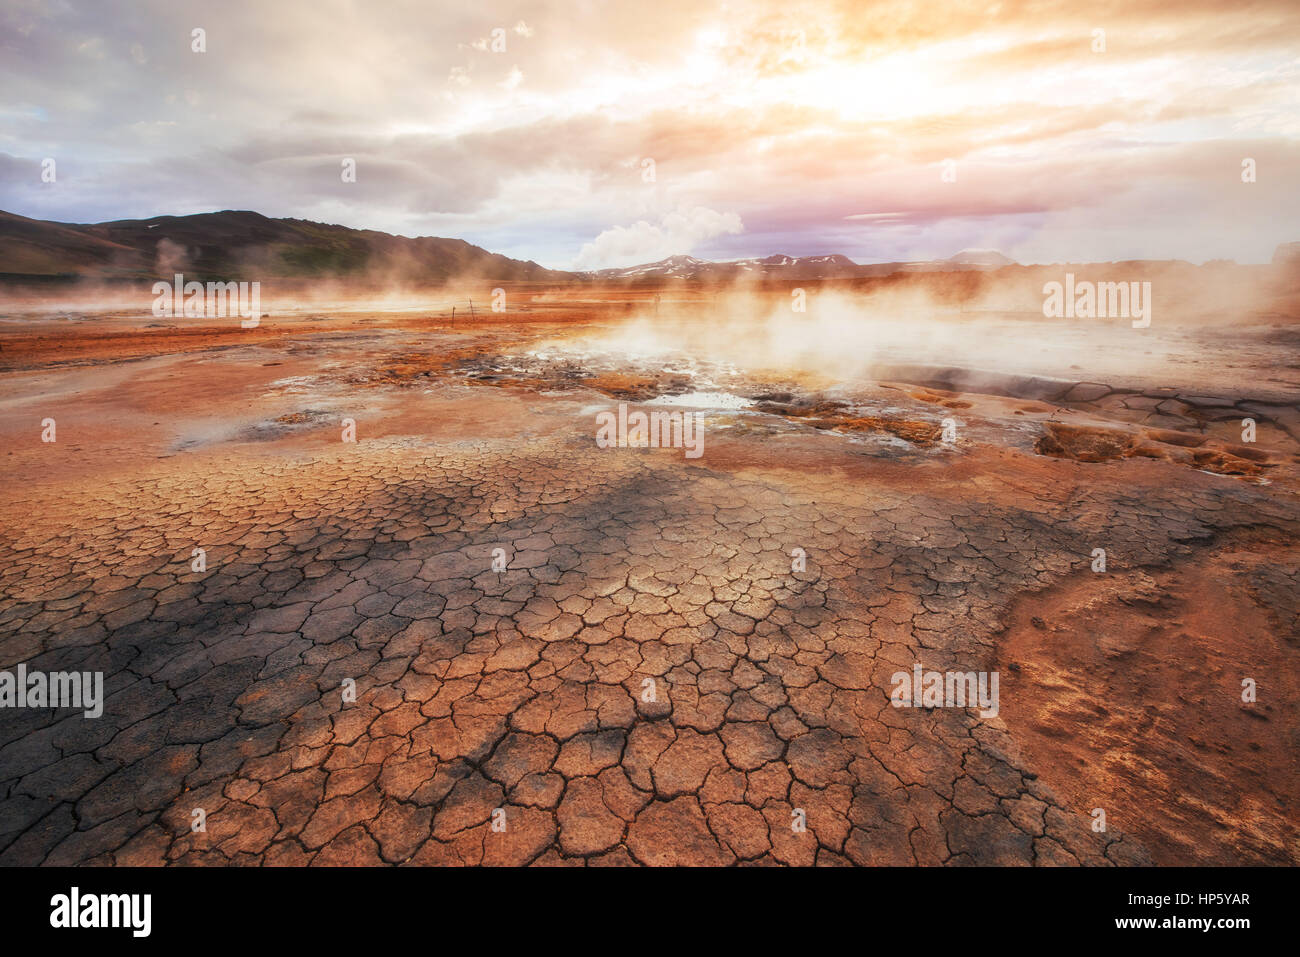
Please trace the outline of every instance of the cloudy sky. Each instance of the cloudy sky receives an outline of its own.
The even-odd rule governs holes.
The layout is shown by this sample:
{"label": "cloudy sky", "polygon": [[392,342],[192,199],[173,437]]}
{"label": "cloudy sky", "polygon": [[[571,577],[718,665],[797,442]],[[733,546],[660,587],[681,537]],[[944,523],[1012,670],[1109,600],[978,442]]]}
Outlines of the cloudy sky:
{"label": "cloudy sky", "polygon": [[[963,248],[996,248],[1025,262],[1169,258],[1267,261],[1278,242],[1300,240],[1300,4],[1295,0],[1132,0],[1001,2],[719,2],[696,0],[437,3],[329,0],[2,1],[0,18],[0,209],[38,218],[82,222],[238,208],[414,235],[450,236],[559,269],[627,265],[685,252],[705,258],[842,253],[862,262],[945,257]],[[343,182],[343,160],[356,160],[356,182]],[[56,181],[42,182],[44,159],[55,159]],[[1256,183],[1241,182],[1246,159],[1254,160]],[[206,52],[195,52],[194,30],[201,28]]]}

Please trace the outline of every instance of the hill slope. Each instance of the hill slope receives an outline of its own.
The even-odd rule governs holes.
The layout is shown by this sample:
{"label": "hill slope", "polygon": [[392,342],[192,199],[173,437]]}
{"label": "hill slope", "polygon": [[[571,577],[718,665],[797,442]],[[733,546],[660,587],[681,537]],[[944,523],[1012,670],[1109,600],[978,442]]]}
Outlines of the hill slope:
{"label": "hill slope", "polygon": [[407,238],[376,231],[290,219],[272,219],[252,211],[230,211],[80,225],[35,220],[0,211],[0,271],[9,277],[70,275],[106,279],[159,279],[179,271],[195,279],[337,278],[381,282],[439,282],[461,275],[503,280],[552,280],[573,278],[572,274],[545,269],[539,265],[494,254],[461,240],[430,237]]}

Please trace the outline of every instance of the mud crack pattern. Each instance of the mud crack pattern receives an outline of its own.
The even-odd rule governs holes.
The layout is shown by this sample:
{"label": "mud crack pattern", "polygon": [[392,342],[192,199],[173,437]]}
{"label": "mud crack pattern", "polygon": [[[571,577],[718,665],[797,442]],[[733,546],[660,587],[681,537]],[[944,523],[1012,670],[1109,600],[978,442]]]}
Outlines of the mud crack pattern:
{"label": "mud crack pattern", "polygon": [[[1014,595],[1049,585],[1088,560],[1086,543],[1100,541],[1131,566],[1166,564],[1235,527],[1296,527],[1296,508],[1241,483],[1134,494],[1115,482],[1038,493],[1021,508],[995,503],[976,480],[912,489],[752,468],[731,476],[650,451],[599,452],[586,443],[546,440],[524,445],[475,441],[428,449],[393,440],[255,468],[158,464],[149,475],[70,500],[55,480],[16,490],[4,507],[0,562],[0,665],[105,672],[103,717],[38,710],[11,712],[0,732],[0,862],[11,864],[311,863],[318,864],[1129,864],[1150,860],[1140,844],[1118,832],[1094,833],[1085,812],[1065,807],[1025,764],[1001,721],[961,709],[894,709],[889,704],[890,675],[922,661],[928,669],[986,670],[1003,614]],[[190,571],[192,548],[206,548],[207,572]],[[806,550],[807,570],[792,572],[792,549]],[[207,832],[192,831],[193,809],[204,809]],[[491,570],[495,548],[505,549],[507,571]],[[796,808],[806,814],[807,832],[791,829]],[[356,702],[343,702],[345,680],[355,680]]]}

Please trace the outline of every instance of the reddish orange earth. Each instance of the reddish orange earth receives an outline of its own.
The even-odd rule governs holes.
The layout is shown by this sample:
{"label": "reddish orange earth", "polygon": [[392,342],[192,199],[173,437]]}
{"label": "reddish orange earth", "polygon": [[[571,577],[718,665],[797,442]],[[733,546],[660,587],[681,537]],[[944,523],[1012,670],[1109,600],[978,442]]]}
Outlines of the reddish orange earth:
{"label": "reddish orange earth", "polygon": [[[716,293],[686,295],[654,316],[651,295],[585,288],[513,291],[520,313],[451,321],[449,310],[273,309],[256,330],[128,312],[41,313],[25,302],[0,319],[0,670],[102,672],[103,715],[39,707],[6,709],[0,727],[0,863],[504,864],[1296,864],[1297,762],[1300,385],[1284,364],[1292,318],[1226,331],[1154,326],[1141,369],[1120,330],[971,317],[973,343],[1011,336],[1005,356],[941,350],[933,340],[803,343],[712,331]],[[689,460],[680,448],[597,448],[594,415],[621,402],[646,411],[699,411],[705,454]],[[894,674],[923,669],[1000,675],[999,708],[891,706]]]}

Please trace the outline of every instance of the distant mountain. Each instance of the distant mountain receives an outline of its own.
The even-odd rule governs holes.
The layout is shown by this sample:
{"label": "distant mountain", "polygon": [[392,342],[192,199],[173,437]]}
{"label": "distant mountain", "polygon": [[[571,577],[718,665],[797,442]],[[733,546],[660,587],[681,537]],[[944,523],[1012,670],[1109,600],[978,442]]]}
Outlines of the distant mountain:
{"label": "distant mountain", "polygon": [[949,258],[946,262],[961,265],[973,265],[995,267],[1016,264],[1016,261],[993,249],[966,249]]}
{"label": "distant mountain", "polygon": [[536,263],[510,259],[457,239],[400,237],[377,231],[291,219],[273,219],[251,211],[230,211],[83,225],[40,221],[0,211],[0,273],[8,278],[66,276],[107,279],[160,279],[179,271],[195,279],[335,278],[377,282],[438,282],[459,276],[503,280],[559,280],[576,278],[575,274],[546,269]]}
{"label": "distant mountain", "polygon": [[674,279],[702,280],[726,280],[756,278],[776,278],[799,279],[834,278],[855,274],[859,266],[845,256],[836,255],[805,257],[792,257],[778,254],[766,257],[715,262],[684,255],[673,256],[657,262],[629,267],[605,269],[585,274],[596,280]]}
{"label": "distant mountain", "polygon": [[506,281],[562,281],[569,280],[645,282],[845,279],[882,276],[903,272],[944,272],[994,269],[1015,262],[993,250],[965,250],[946,260],[860,264],[842,255],[792,257],[784,254],[719,262],[678,255],[643,265],[578,273],[546,269],[535,262],[510,259],[457,239],[426,237],[412,238],[297,219],[272,219],[252,211],[230,211],[83,225],[36,220],[0,211],[0,279],[7,281],[74,278],[144,280],[167,279],[178,271],[195,280],[336,279],[376,285],[438,283],[457,277]]}
{"label": "distant mountain", "polygon": [[697,278],[698,273],[713,268],[716,264],[686,255],[675,255],[657,262],[630,267],[605,269],[587,273],[591,278],[610,279],[673,278]]}
{"label": "distant mountain", "polygon": [[749,279],[779,280],[834,279],[877,276],[900,272],[926,272],[997,268],[1004,265],[1014,265],[1015,261],[993,250],[964,250],[948,260],[859,264],[843,255],[796,257],[778,254],[766,257],[715,262],[684,255],[672,256],[657,262],[628,267],[606,269],[585,273],[586,277],[602,281],[676,279],[715,281],[743,281]]}

